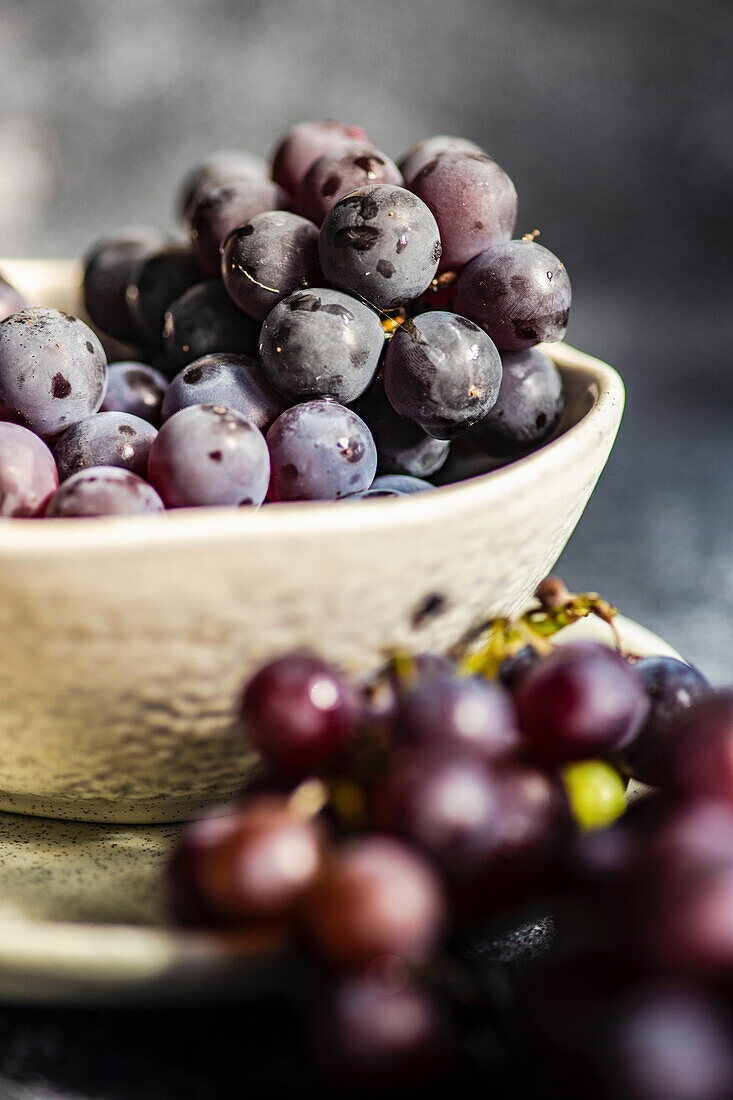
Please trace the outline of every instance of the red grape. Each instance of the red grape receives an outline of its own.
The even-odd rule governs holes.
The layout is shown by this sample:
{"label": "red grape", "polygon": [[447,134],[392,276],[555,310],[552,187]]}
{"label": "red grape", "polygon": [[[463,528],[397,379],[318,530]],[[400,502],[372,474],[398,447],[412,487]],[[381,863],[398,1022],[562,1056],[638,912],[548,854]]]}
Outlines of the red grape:
{"label": "red grape", "polygon": [[669,733],[666,744],[666,774],[672,788],[681,794],[717,798],[733,803],[733,691],[719,691],[699,698],[679,714]]}
{"label": "red grape", "polygon": [[26,428],[15,424],[0,422],[0,516],[29,517],[42,515],[49,499],[58,487],[58,475],[53,455],[45,443],[36,435]]}
{"label": "red grape", "polygon": [[299,123],[284,134],[272,152],[272,177],[285,191],[294,196],[298,195],[303,178],[316,159],[327,153],[336,153],[355,144],[369,144],[367,136],[362,129],[332,120]]}

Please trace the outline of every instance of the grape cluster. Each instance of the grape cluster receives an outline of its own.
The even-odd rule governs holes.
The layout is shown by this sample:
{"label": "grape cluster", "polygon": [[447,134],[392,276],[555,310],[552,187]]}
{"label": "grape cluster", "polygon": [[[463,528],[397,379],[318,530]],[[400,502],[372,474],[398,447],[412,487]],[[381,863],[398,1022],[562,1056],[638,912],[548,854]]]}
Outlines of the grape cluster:
{"label": "grape cluster", "polygon": [[[195,166],[180,184],[173,205],[183,235],[173,237],[142,227],[97,240],[84,257],[83,301],[86,314],[109,350],[129,357],[110,364],[96,334],[79,318],[29,305],[0,277],[0,418],[34,433],[54,450],[61,480],[90,468],[123,469],[148,482],[155,492],[139,498],[167,507],[260,505],[269,502],[403,497],[428,481],[446,462],[453,439],[500,464],[526,453],[549,438],[559,425],[563,404],[562,379],[553,362],[535,345],[563,337],[570,304],[570,285],[564,266],[530,235],[514,240],[518,195],[508,174],[476,144],[444,134],[423,140],[394,162],[357,127],[329,121],[299,123],[279,139],[268,164],[249,153],[225,149]],[[0,494],[27,502],[4,513],[27,516],[29,500],[39,499],[38,515],[73,515],[74,493],[52,508],[33,482],[37,468],[17,460],[13,477],[0,465]],[[111,513],[128,510],[121,496],[108,491],[103,498]],[[239,417],[249,422],[252,432],[239,431]],[[30,481],[16,486],[21,468]],[[394,480],[373,484],[376,475]]]}
{"label": "grape cluster", "polygon": [[[609,1096],[660,1100],[677,1061],[666,1037],[689,1018],[680,1038],[702,1083],[733,1082],[733,1035],[707,983],[731,982],[733,970],[733,692],[713,693],[699,671],[666,656],[637,659],[592,642],[552,645],[552,633],[590,612],[613,624],[614,610],[597,596],[574,596],[553,578],[538,589],[538,603],[517,622],[498,619],[452,657],[400,654],[369,684],[352,682],[328,662],[307,653],[286,654],[264,665],[244,687],[235,716],[243,737],[261,753],[263,771],[235,805],[211,812],[183,829],[169,869],[174,914],[186,925],[238,928],[265,920],[287,926],[328,978],[317,1047],[335,1070],[393,1078],[433,1069],[436,1057],[459,1058],[441,976],[451,972],[462,929],[476,920],[505,920],[531,904],[546,905],[549,890],[564,897],[554,951],[524,971],[503,1042],[523,1044],[563,1067],[567,985],[560,968],[568,966],[572,1020],[568,1033],[591,1080]],[[631,777],[653,778],[663,791],[626,811],[626,785]],[[647,1088],[631,1057],[637,1018],[642,1045],[659,1064]],[[583,955],[566,955],[578,919],[582,928]],[[612,1064],[600,1059],[596,1026],[615,1053]],[[712,1076],[701,1067],[707,1044],[711,1044]],[[480,1012],[492,1008],[482,994]]]}

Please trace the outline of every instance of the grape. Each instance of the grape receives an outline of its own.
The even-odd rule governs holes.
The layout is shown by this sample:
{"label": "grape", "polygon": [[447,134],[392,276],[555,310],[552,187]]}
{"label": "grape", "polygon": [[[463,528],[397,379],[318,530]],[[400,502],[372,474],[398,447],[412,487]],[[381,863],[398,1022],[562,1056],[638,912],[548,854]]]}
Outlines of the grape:
{"label": "grape", "polygon": [[524,351],[502,353],[502,380],[497,401],[489,413],[470,430],[468,437],[473,444],[489,455],[504,457],[516,457],[533,449],[550,436],[558,424],[564,405],[562,376],[551,359],[535,347]]}
{"label": "grape", "polygon": [[231,150],[223,150],[211,154],[206,160],[189,171],[181,182],[175,202],[175,210],[179,220],[183,220],[190,209],[198,200],[202,192],[210,186],[220,184],[233,177],[250,177],[267,179],[268,175],[267,165],[262,158],[246,152]]}
{"label": "grape", "polygon": [[439,271],[459,271],[478,254],[510,239],[515,226],[517,214],[517,194],[511,179],[497,163],[483,153],[445,152],[432,159],[411,179],[410,188],[431,210],[438,225],[443,248]]}
{"label": "grape", "polygon": [[138,337],[138,332],[131,318],[126,293],[135,272],[143,260],[166,244],[164,238],[156,232],[145,230],[131,230],[96,242],[87,253],[84,263],[83,290],[85,311],[96,326],[108,336],[120,341],[134,344]]}
{"label": "grape", "polygon": [[61,436],[54,449],[54,455],[61,482],[82,469],[102,466],[128,469],[142,477],[147,475],[148,458],[152,443],[157,434],[156,429],[145,420],[130,414],[114,412],[101,412],[74,425]]}
{"label": "grape", "polygon": [[476,677],[461,678],[449,673],[420,680],[412,691],[403,692],[395,719],[396,739],[402,743],[471,750],[489,762],[504,759],[516,751],[520,744],[516,713],[510,697],[503,688]]}
{"label": "grape", "polygon": [[430,284],[436,272],[441,253],[440,237],[435,219],[427,207],[409,191],[394,186],[377,184],[363,187],[339,201],[325,217],[319,240],[319,255],[322,270],[327,280],[335,286],[364,299],[379,309],[393,309],[420,296]]}
{"label": "grape", "polygon": [[636,780],[656,786],[662,785],[665,781],[665,762],[668,739],[673,722],[695,699],[709,688],[707,681],[698,670],[685,663],[669,657],[647,657],[634,664],[634,670],[641,678],[646,689],[650,704],[650,710],[646,721],[634,741],[625,748],[621,758],[626,769]]}
{"label": "grape", "polygon": [[298,209],[301,214],[319,227],[333,206],[342,198],[361,187],[375,183],[403,186],[403,178],[398,168],[390,158],[369,146],[357,146],[345,152],[338,151],[324,154],[313,163],[304,177],[299,194]]}
{"label": "grape", "polygon": [[235,307],[218,280],[210,280],[198,284],[187,291],[171,305],[165,315],[164,340],[166,360],[173,375],[181,368],[205,355],[218,352],[228,352],[256,356],[260,325]]}
{"label": "grape", "polygon": [[267,492],[270,465],[265,439],[260,430],[239,413],[222,406],[194,405],[180,411],[165,421],[151,447],[148,470],[149,479],[168,507],[261,505]]}
{"label": "grape", "polygon": [[247,739],[268,761],[287,774],[304,775],[322,768],[343,757],[354,741],[357,732],[358,708],[348,685],[332,667],[316,657],[295,653],[275,659],[264,666],[248,683],[241,699],[240,720]]}
{"label": "grape", "polygon": [[447,459],[450,447],[447,441],[437,440],[425,432],[413,421],[399,415],[393,408],[386,396],[383,380],[379,376],[353,405],[353,409],[362,417],[372,432],[378,452],[378,471],[380,475],[400,474],[421,478],[426,477],[440,469]]}
{"label": "grape", "polygon": [[266,430],[287,405],[282,398],[269,387],[257,360],[248,356],[228,353],[219,353],[205,356],[191,363],[172,380],[163,401],[162,420],[166,421],[177,412],[192,405],[223,405],[243,415],[262,431]]}
{"label": "grape", "polygon": [[303,179],[313,162],[325,153],[334,153],[348,148],[356,143],[363,144],[369,141],[363,130],[335,121],[301,122],[285,133],[271,153],[272,177],[289,195],[297,196]]}
{"label": "grape", "polygon": [[133,472],[116,467],[93,467],[78,472],[67,479],[50,499],[46,512],[46,517],[90,517],[143,514],[164,511],[164,505],[155,489]]}
{"label": "grape", "polygon": [[513,240],[496,246],[480,254],[468,264],[457,280],[453,308],[481,326],[501,350],[516,351],[528,348],[542,341],[550,342],[560,340],[566,331],[572,295],[569,277],[563,264],[549,251],[533,241]]}
{"label": "grape", "polygon": [[520,725],[536,754],[545,759],[558,762],[604,754],[622,748],[637,734],[648,713],[648,702],[641,682],[629,665],[612,650],[594,643],[575,643],[560,647],[530,670],[520,684],[518,695]]}
{"label": "grape", "polygon": [[271,501],[299,500],[325,500],[336,499],[356,493],[371,486],[376,470],[376,449],[368,428],[356,414],[328,397],[297,405],[281,414],[266,434],[272,467],[268,496]]}
{"label": "grape", "polygon": [[394,334],[387,347],[384,370],[385,393],[398,414],[412,419],[429,434],[439,439],[451,439],[484,417],[496,402],[502,375],[501,359],[493,343],[478,326],[455,314],[439,311],[433,311],[418,316],[402,325]]}
{"label": "grape", "polygon": [[447,153],[454,154],[462,154],[469,153],[485,155],[483,150],[476,144],[464,138],[443,135],[439,135],[419,141],[413,145],[398,163],[406,184],[409,188],[422,168],[437,157]]}
{"label": "grape", "polygon": [[165,316],[168,307],[191,287],[202,280],[201,271],[190,250],[179,246],[170,246],[146,256],[132,272],[126,290],[126,301],[132,326],[135,330],[137,340],[154,349],[161,349],[163,345],[163,332]]}
{"label": "grape", "polygon": [[290,201],[287,195],[272,181],[250,177],[236,177],[226,181],[203,188],[195,205],[189,212],[189,231],[193,252],[201,268],[209,276],[219,276],[221,269],[220,248],[227,237],[235,228],[251,220],[255,215],[268,211],[290,209]]}
{"label": "grape", "polygon": [[0,275],[0,322],[13,314],[22,310],[28,306],[28,303],[15,288]]}
{"label": "grape", "polygon": [[108,385],[101,411],[122,412],[143,418],[157,428],[160,423],[162,402],[168,386],[167,380],[160,372],[145,364],[135,362],[124,361],[110,364],[108,370]]}
{"label": "grape", "polygon": [[695,698],[689,706],[679,712],[667,735],[664,768],[665,777],[673,790],[687,796],[718,798],[733,805],[733,691],[717,691]]}
{"label": "grape", "polygon": [[378,316],[370,307],[342,292],[326,289],[298,290],[276,305],[263,324],[260,339],[260,355],[263,370],[270,384],[292,402],[303,401],[313,397],[331,396],[342,402],[352,401],[365,391],[376,373],[384,341],[384,333]]}
{"label": "grape", "polygon": [[409,963],[423,961],[430,955],[442,931],[445,905],[439,880],[427,862],[418,854],[397,840],[378,835],[345,840],[333,853],[305,901],[303,920],[310,939],[321,956],[329,963],[344,967],[365,965],[383,955],[395,955]]}
{"label": "grape", "polygon": [[431,483],[420,478],[399,474],[385,475],[375,478],[369,491],[403,495],[409,495],[427,490],[431,490],[435,488]]}
{"label": "grape", "polygon": [[166,887],[168,907],[177,923],[189,927],[222,927],[227,925],[226,919],[212,908],[210,900],[203,895],[198,880],[198,870],[210,853],[223,844],[236,832],[239,821],[239,805],[235,803],[213,807],[185,825],[177,838],[166,869]]}
{"label": "grape", "polygon": [[101,344],[90,328],[76,317],[56,310],[37,307],[23,310],[0,323],[0,419],[17,422],[49,440],[98,410],[104,398],[107,381],[107,363]]}
{"label": "grape", "polygon": [[515,653],[503,659],[499,665],[498,674],[498,679],[512,694],[516,693],[525,675],[539,660],[539,653],[531,646],[524,646]]}
{"label": "grape", "polygon": [[314,224],[294,214],[282,211],[270,211],[257,215],[245,224],[233,230],[226,239],[222,248],[221,271],[225,289],[236,305],[246,313],[261,320],[284,298],[295,290],[318,285],[323,281],[318,260],[318,230]]}
{"label": "grape", "polygon": [[609,825],[624,813],[626,808],[625,785],[620,775],[603,760],[587,760],[565,766],[563,774],[573,816],[582,829],[591,830],[603,828]]}
{"label": "grape", "polygon": [[38,436],[20,425],[0,422],[0,517],[34,517],[43,514],[48,499],[58,486],[57,469],[50,450]]}

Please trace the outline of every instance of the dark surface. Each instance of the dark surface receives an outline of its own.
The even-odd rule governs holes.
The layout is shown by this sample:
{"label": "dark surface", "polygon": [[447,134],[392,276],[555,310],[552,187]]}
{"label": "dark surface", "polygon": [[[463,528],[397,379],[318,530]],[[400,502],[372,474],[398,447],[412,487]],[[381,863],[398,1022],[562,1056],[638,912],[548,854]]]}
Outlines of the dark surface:
{"label": "dark surface", "polygon": [[[4,0],[0,9],[0,255],[78,255],[94,237],[127,224],[172,225],[172,193],[185,168],[215,148],[240,145],[264,153],[278,132],[300,118],[337,115],[362,126],[392,156],[430,133],[459,133],[480,142],[514,178],[519,194],[519,231],[541,228],[540,240],[566,263],[575,289],[568,341],[618,366],[628,386],[628,409],[613,458],[559,566],[571,587],[595,588],[676,645],[715,681],[730,681],[733,604],[733,385],[729,334],[732,293],[729,220],[733,170],[730,69],[733,7],[724,0],[407,0],[398,9],[375,0],[165,0],[153,5],[136,0]],[[181,1100],[238,1095],[308,1095],[289,1016],[279,1006],[136,1014],[6,1009],[0,1012],[0,1097],[15,1100],[40,1097]],[[485,1054],[493,1042],[489,1033],[475,1043]]]}

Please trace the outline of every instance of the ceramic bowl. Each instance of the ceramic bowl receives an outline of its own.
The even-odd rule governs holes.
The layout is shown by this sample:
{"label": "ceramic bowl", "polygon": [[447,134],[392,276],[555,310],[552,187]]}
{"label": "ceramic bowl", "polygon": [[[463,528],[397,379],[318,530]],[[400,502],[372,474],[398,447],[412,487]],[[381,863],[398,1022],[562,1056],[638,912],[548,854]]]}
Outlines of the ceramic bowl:
{"label": "ceramic bowl", "polygon": [[[349,504],[313,503],[270,506],[258,511],[226,509],[184,510],[159,516],[46,522],[18,520],[1,524],[0,538],[0,810],[114,823],[179,820],[237,791],[256,759],[232,728],[232,705],[244,677],[268,657],[296,647],[311,647],[355,673],[375,667],[390,647],[445,649],[484,617],[516,612],[556,561],[584,508],[609,455],[623,411],[623,385],[613,368],[561,344],[546,348],[562,370],[567,406],[558,436],[531,455],[508,466],[429,493],[403,499],[378,498]],[[0,268],[35,301],[80,312],[78,266],[64,262],[0,262]]]}

